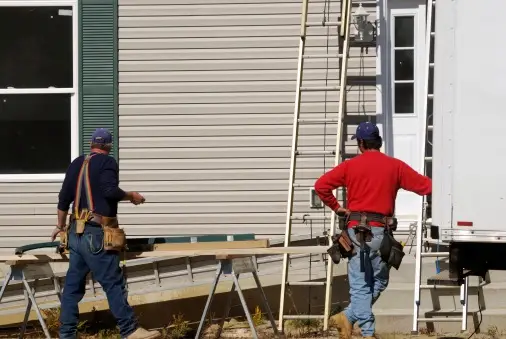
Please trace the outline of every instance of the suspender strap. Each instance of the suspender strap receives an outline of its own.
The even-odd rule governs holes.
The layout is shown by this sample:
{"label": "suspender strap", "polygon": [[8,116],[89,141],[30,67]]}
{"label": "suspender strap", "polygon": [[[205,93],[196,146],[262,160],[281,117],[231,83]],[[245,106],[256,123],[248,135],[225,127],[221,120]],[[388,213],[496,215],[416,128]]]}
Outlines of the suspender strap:
{"label": "suspender strap", "polygon": [[76,192],[74,208],[75,212],[75,217],[79,219],[80,217],[79,208],[81,196],[82,188],[84,185],[85,198],[86,196],[88,207],[88,211],[91,212],[94,210],[94,204],[93,199],[90,182],[89,169],[89,162],[95,154],[87,155],[82,164],[77,181]]}

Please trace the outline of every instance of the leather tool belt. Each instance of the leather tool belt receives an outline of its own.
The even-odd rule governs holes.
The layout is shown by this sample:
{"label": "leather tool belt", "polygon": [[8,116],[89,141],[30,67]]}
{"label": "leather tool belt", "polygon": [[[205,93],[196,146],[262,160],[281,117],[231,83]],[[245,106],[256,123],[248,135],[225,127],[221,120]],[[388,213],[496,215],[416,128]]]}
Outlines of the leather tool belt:
{"label": "leather tool belt", "polygon": [[[94,154],[86,157],[81,168],[77,182],[76,193],[74,201],[74,214],[70,216],[70,222],[61,236],[61,244],[68,250],[68,234],[70,224],[75,221],[76,227],[75,231],[77,235],[83,233],[87,223],[92,222],[101,226],[104,233],[103,249],[107,251],[121,251],[126,249],[126,236],[124,230],[119,227],[118,221],[117,217],[107,217],[99,215],[93,212],[94,208],[93,197],[91,189],[89,174],[89,163]],[[88,208],[79,209],[82,188],[83,186]]]}
{"label": "leather tool belt", "polygon": [[386,216],[381,214],[368,212],[351,212],[347,218],[347,221],[358,221],[367,225],[371,222],[374,222],[382,224],[384,228],[385,227],[392,231],[396,231],[397,227],[397,218],[393,217]]}
{"label": "leather tool belt", "polygon": [[[334,263],[338,264],[341,258],[348,258],[353,257],[356,253],[355,248],[356,244],[360,247],[361,271],[365,272],[365,265],[366,243],[372,240],[371,222],[380,223],[384,228],[386,233],[391,234],[391,232],[397,229],[397,218],[386,216],[381,214],[368,212],[352,212],[344,218],[343,223],[342,232],[332,238],[333,244],[327,251]],[[353,227],[358,243],[354,243],[349,236],[347,225],[349,221],[357,221],[360,223],[354,227]]]}

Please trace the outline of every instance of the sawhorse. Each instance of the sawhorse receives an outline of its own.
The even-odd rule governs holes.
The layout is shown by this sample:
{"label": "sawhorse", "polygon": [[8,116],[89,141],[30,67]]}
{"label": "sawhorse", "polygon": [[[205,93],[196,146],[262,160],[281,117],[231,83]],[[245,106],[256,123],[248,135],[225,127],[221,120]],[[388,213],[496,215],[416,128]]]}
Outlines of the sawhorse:
{"label": "sawhorse", "polygon": [[53,276],[53,280],[58,298],[61,297],[58,279],[54,277],[52,269],[49,263],[37,264],[21,263],[17,263],[10,265],[8,261],[6,264],[10,266],[5,278],[0,293],[0,304],[7,287],[11,281],[21,281],[23,285],[25,298],[27,305],[23,322],[20,330],[19,339],[23,338],[25,333],[27,324],[32,307],[33,307],[46,338],[51,339],[51,337],[41,312],[37,304],[34,294],[34,289],[31,288],[27,280],[30,279],[34,279],[34,286],[38,279],[45,278]]}
{"label": "sawhorse", "polygon": [[236,289],[239,297],[254,339],[259,339],[255,327],[245,299],[239,283],[239,276],[243,273],[252,273],[254,279],[261,296],[264,306],[264,310],[267,314],[275,334],[279,337],[279,333],[265,294],[262,287],[254,264],[251,256],[237,255],[224,255],[215,257],[219,261],[216,276],[213,282],[198,328],[195,339],[200,339],[209,309],[215,294],[217,286],[222,274],[231,274],[233,279],[233,283],[226,302],[223,316],[220,321],[216,337],[219,338],[221,334],[225,320],[228,317],[231,306],[233,293]]}

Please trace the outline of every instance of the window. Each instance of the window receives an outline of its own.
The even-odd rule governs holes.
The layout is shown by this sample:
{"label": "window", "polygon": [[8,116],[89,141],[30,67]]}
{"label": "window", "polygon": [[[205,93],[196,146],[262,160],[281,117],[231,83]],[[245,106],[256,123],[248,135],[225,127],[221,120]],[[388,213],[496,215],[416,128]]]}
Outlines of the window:
{"label": "window", "polygon": [[77,6],[75,1],[54,0],[50,1],[0,1],[0,40],[2,44],[0,51],[0,143],[4,151],[4,161],[0,161],[0,180],[19,179],[60,179],[71,161],[78,153],[78,142],[77,55]]}
{"label": "window", "polygon": [[393,33],[391,39],[391,53],[393,76],[392,74],[393,84],[393,110],[395,114],[415,114],[415,57],[416,53],[415,46],[415,16],[410,16],[394,16],[393,29]]}

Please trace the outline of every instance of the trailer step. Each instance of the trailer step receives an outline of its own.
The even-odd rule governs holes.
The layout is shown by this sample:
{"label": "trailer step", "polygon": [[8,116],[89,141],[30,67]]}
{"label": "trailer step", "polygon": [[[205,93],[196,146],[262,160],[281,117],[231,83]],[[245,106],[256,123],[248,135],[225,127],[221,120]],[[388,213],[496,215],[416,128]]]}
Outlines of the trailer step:
{"label": "trailer step", "polygon": [[439,273],[435,275],[428,278],[427,280],[427,284],[430,285],[455,286],[460,286],[460,285],[456,279],[450,277],[450,274],[449,270],[444,270]]}
{"label": "trailer step", "polygon": [[432,318],[418,318],[418,322],[462,322],[462,317],[444,317],[438,318],[440,317],[436,317]]}
{"label": "trailer step", "polygon": [[424,252],[426,253],[421,253],[421,257],[449,257],[449,252]]}

